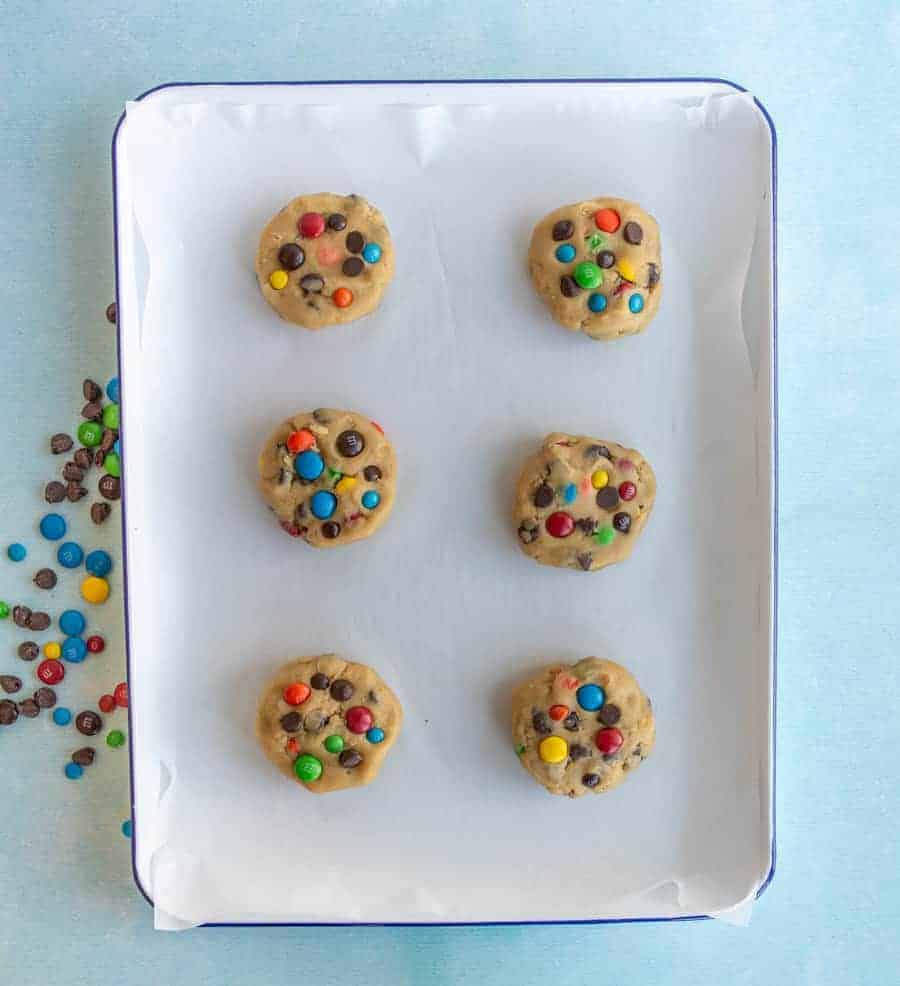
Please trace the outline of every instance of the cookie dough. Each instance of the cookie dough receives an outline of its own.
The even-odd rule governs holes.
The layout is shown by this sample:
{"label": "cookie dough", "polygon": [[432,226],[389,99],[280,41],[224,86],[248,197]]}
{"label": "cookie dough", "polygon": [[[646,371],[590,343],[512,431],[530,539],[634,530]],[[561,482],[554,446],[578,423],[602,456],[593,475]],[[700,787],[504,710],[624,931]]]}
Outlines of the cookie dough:
{"label": "cookie dough", "polygon": [[656,496],[656,482],[652,468],[640,453],[611,441],[553,432],[546,437],[540,450],[525,462],[518,485],[514,507],[514,521],[522,550],[533,559],[543,564],[586,571],[595,571],[628,558],[649,516]]}
{"label": "cookie dough", "polygon": [[536,291],[548,306],[554,318],[569,329],[582,332],[594,339],[611,339],[643,331],[658,311],[662,287],[662,274],[659,227],[655,219],[638,205],[623,199],[604,197],[561,207],[542,219],[533,232],[528,258],[529,271]]}
{"label": "cookie dough", "polygon": [[282,529],[316,547],[332,547],[357,541],[372,535],[384,522],[392,510],[396,480],[396,463],[394,449],[377,423],[358,413],[320,408],[308,413],[299,413],[281,424],[267,440],[259,457],[259,485],[263,498],[279,520]]}
{"label": "cookie dough", "polygon": [[256,271],[262,295],[283,319],[310,329],[315,329],[356,320],[375,310],[394,274],[394,257],[390,235],[381,212],[360,196],[321,193],[296,197],[271,220],[261,234],[256,260]]}
{"label": "cookie dough", "polygon": [[573,665],[555,664],[545,669],[518,688],[513,697],[512,732],[516,752],[525,769],[551,793],[576,797],[588,792],[599,793],[608,791],[623,781],[652,751],[655,740],[655,723],[650,701],[627,669],[609,660],[588,657]]}
{"label": "cookie dough", "polygon": [[369,784],[376,777],[401,728],[402,709],[396,696],[373,669],[363,664],[349,662],[332,653],[316,657],[300,658],[280,668],[268,684],[261,698],[257,720],[257,735],[267,756],[282,772],[314,793],[325,793]]}

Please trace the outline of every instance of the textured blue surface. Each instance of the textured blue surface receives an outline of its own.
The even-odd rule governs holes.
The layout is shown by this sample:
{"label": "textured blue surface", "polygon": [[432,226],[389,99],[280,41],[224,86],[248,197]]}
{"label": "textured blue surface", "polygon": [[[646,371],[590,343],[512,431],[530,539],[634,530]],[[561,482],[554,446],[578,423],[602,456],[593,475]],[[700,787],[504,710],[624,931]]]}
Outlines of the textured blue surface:
{"label": "textured blue surface", "polygon": [[[184,983],[194,986],[303,981],[378,984],[464,983],[521,986],[549,982],[883,984],[899,978],[900,842],[896,837],[898,732],[896,622],[900,601],[896,514],[900,305],[897,301],[900,101],[900,10],[895,2],[608,3],[579,8],[544,1],[425,3],[284,4],[261,0],[223,0],[202,5],[8,1],[0,7],[0,271],[1,392],[7,436],[0,480],[0,543],[32,543],[35,566],[53,563],[52,545],[36,537],[41,485],[59,463],[46,450],[47,435],[76,425],[82,376],[106,381],[115,372],[112,332],[102,314],[113,293],[108,139],[125,100],[164,80],[719,75],[747,85],[766,104],[780,133],[781,576],[778,779],[779,871],[746,930],[709,922],[636,926],[466,929],[218,929],[172,936],[152,932],[152,914],[133,887],[121,824],[127,813],[126,756],[103,748],[78,785],[66,782],[62,767],[84,738],[42,716],[0,734],[5,781],[0,804],[0,946],[4,983]],[[108,650],[67,677],[66,703],[83,708],[119,681],[123,665],[118,567],[110,603],[91,614]],[[99,532],[87,519],[85,503],[61,506],[75,538],[118,554],[117,515]],[[27,569],[0,558],[0,598],[36,604]],[[50,612],[78,603],[76,576],[61,573],[60,586],[40,597]],[[22,635],[7,622],[0,626],[1,669],[30,673],[12,654]]]}

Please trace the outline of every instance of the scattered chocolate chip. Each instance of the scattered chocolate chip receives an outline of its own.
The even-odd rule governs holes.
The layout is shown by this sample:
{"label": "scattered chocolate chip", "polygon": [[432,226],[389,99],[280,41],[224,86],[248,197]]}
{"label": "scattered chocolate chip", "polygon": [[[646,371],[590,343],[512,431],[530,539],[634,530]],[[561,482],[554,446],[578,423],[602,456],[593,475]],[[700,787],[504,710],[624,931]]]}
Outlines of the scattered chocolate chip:
{"label": "scattered chocolate chip", "polygon": [[629,514],[625,512],[616,513],[613,519],[613,525],[615,529],[621,533],[628,533],[631,526],[631,518]]}
{"label": "scattered chocolate chip", "polygon": [[364,268],[363,262],[358,256],[353,256],[346,259],[342,265],[342,272],[349,277],[355,277],[361,274]]}
{"label": "scattered chocolate chip", "polygon": [[17,653],[19,658],[26,661],[34,661],[39,655],[40,649],[37,643],[33,641],[25,641],[18,646]]}
{"label": "scattered chocolate chip", "polygon": [[605,703],[600,709],[598,713],[597,718],[602,724],[608,727],[614,726],[619,720],[621,715],[619,707],[612,703]]}
{"label": "scattered chocolate chip", "polygon": [[535,491],[533,498],[534,505],[539,508],[543,508],[548,506],[554,502],[555,496],[553,488],[544,482]]}
{"label": "scattered chocolate chip", "polygon": [[20,605],[13,606],[12,614],[14,623],[21,628],[27,628],[31,619],[32,611],[28,607]]}
{"label": "scattered chocolate chip", "polygon": [[46,687],[40,687],[34,694],[34,700],[40,708],[46,709],[53,708],[57,702],[57,697],[56,693],[52,688]]}
{"label": "scattered chocolate chip", "polygon": [[22,680],[18,676],[12,675],[0,675],[0,687],[5,693],[10,694],[18,692],[22,687]]}
{"label": "scattered chocolate chip", "polygon": [[33,577],[34,584],[39,588],[47,590],[54,588],[57,583],[57,577],[54,571],[47,568],[39,570]]}
{"label": "scattered chocolate chip", "polygon": [[334,539],[338,537],[341,530],[341,526],[339,523],[332,521],[327,521],[321,525],[321,531],[323,536],[328,539]]}
{"label": "scattered chocolate chip", "polygon": [[91,505],[90,512],[91,519],[95,524],[99,525],[105,522],[111,511],[109,504],[102,502],[96,502]]}
{"label": "scattered chocolate chip", "polygon": [[362,234],[358,231],[351,231],[346,238],[346,247],[351,253],[358,254],[362,252],[365,244],[365,240]]}
{"label": "scattered chocolate chip", "polygon": [[89,378],[87,378],[83,381],[82,390],[85,401],[92,403],[101,401],[102,397],[102,389],[96,382]]}
{"label": "scattered chocolate chip", "polygon": [[568,298],[576,297],[580,292],[580,288],[574,279],[568,275],[564,275],[560,280],[560,289],[563,295]]}
{"label": "scattered chocolate chip", "polygon": [[[306,514],[306,508],[305,504],[301,503],[296,506],[294,513],[294,524],[298,527],[302,527]],[[287,482],[292,481],[289,473]],[[286,473],[286,470],[281,471]]]}
{"label": "scattered chocolate chip", "polygon": [[287,732],[296,732],[300,730],[302,722],[300,714],[294,710],[281,717],[280,722],[281,728]]}
{"label": "scattered chocolate chip", "polygon": [[74,480],[79,482],[83,479],[84,473],[83,469],[79,467],[74,461],[70,462],[67,462],[63,468],[62,473],[63,478],[68,481]]}
{"label": "scattered chocolate chip", "polygon": [[313,410],[312,414],[315,420],[321,424],[327,425],[331,420],[331,416],[328,414],[326,409],[318,408]]}
{"label": "scattered chocolate chip", "polygon": [[0,725],[7,726],[15,722],[18,717],[18,709],[15,702],[8,700],[2,700],[0,703]]}
{"label": "scattered chocolate chip", "polygon": [[581,532],[587,536],[592,536],[595,532],[598,525],[597,521],[592,518],[581,518],[576,521],[576,526]]}
{"label": "scattered chocolate chip", "polygon": [[596,495],[596,502],[598,506],[605,510],[610,511],[618,505],[619,501],[619,495],[615,487],[611,485],[599,489]]}
{"label": "scattered chocolate chip", "polygon": [[328,675],[322,672],[315,672],[310,679],[310,684],[313,689],[320,690],[327,690],[330,684],[330,679]]}
{"label": "scattered chocolate chip", "polygon": [[602,268],[611,268],[614,266],[616,258],[614,252],[607,250],[601,250],[596,256],[596,263]]}
{"label": "scattered chocolate chip", "polygon": [[534,729],[537,734],[544,735],[551,733],[552,729],[548,716],[545,711],[538,710],[533,713],[532,720],[532,724]]}
{"label": "scattered chocolate chip", "polygon": [[330,695],[335,701],[344,702],[351,698],[355,689],[351,682],[346,679],[337,679],[332,684],[330,690]]}
{"label": "scattered chocolate chip", "polygon": [[308,293],[320,293],[324,289],[325,283],[324,278],[317,274],[306,274],[300,281],[300,285],[301,289]]}
{"label": "scattered chocolate chip", "polygon": [[563,241],[572,237],[574,233],[574,225],[572,221],[568,220],[560,220],[553,225],[552,232],[553,241]]}
{"label": "scattered chocolate chip", "polygon": [[598,444],[594,444],[586,447],[584,454],[586,459],[605,458],[612,461],[612,456],[609,449],[606,446]]}
{"label": "scattered chocolate chip", "polygon": [[335,231],[341,231],[346,228],[347,222],[346,216],[339,213],[333,213],[328,216],[327,223],[328,228]]}
{"label": "scattered chocolate chip", "polygon": [[85,747],[77,750],[71,755],[71,761],[82,766],[90,766],[93,762],[95,758],[95,752],[93,748],[89,747]]}
{"label": "scattered chocolate chip", "polygon": [[81,416],[90,421],[100,421],[102,417],[102,405],[97,401],[90,401],[82,407]]}
{"label": "scattered chocolate chip", "polygon": [[344,749],[339,756],[339,762],[341,766],[348,769],[352,769],[360,765],[363,759],[360,753],[353,749]]}
{"label": "scattered chocolate chip", "polygon": [[576,761],[590,755],[590,751],[588,747],[579,743],[570,744],[569,751],[569,756],[572,761]]}
{"label": "scattered chocolate chip", "polygon": [[311,710],[304,715],[303,722],[303,726],[304,730],[310,733],[317,733],[322,730],[327,721],[325,716],[320,710]]}
{"label": "scattered chocolate chip", "polygon": [[602,758],[605,763],[613,762],[621,758],[619,753],[611,753],[609,754],[603,754]]}
{"label": "scattered chocolate chip", "polygon": [[582,784],[588,788],[594,788],[600,783],[600,775],[593,773],[585,773],[582,777]]}
{"label": "scattered chocolate chip", "polygon": [[592,559],[592,555],[589,553],[580,553],[575,557],[580,568],[585,571],[589,571],[591,569]]}
{"label": "scattered chocolate chip", "polygon": [[564,718],[563,723],[564,728],[570,731],[576,731],[580,726],[580,719],[577,712],[572,711]]}
{"label": "scattered chocolate chip", "polygon": [[370,703],[374,704],[378,704],[379,700],[374,690],[371,688],[367,694],[367,699]]}
{"label": "scattered chocolate chip", "polygon": [[341,432],[338,436],[336,442],[336,446],[339,453],[345,457],[351,458],[361,454],[365,447],[365,440],[360,432],[351,429]]}
{"label": "scattered chocolate chip", "polygon": [[643,236],[643,231],[641,226],[636,222],[630,221],[625,223],[623,230],[623,236],[626,242],[632,245],[638,245],[642,242]]}
{"label": "scattered chocolate chip", "polygon": [[39,632],[48,629],[50,625],[50,617],[46,612],[36,611],[31,614],[28,624],[28,628]]}
{"label": "scattered chocolate chip", "polygon": [[66,486],[62,483],[58,481],[51,481],[46,484],[44,491],[45,500],[49,503],[58,503],[65,499],[66,493]]}
{"label": "scattered chocolate chip", "polygon": [[523,544],[529,544],[533,542],[537,539],[539,532],[538,527],[535,525],[527,522],[520,525],[518,529],[518,537]]}
{"label": "scattered chocolate chip", "polygon": [[117,320],[117,306],[116,302],[112,302],[107,307],[105,313],[106,318],[110,323],[115,324]]}
{"label": "scattered chocolate chip", "polygon": [[642,757],[642,747],[641,743],[637,743],[635,747],[630,755],[635,756]]}
{"label": "scattered chocolate chip", "polygon": [[96,713],[89,710],[81,711],[76,717],[75,722],[76,729],[85,736],[92,736],[99,732],[103,726],[102,718]]}
{"label": "scattered chocolate chip", "polygon": [[64,433],[57,433],[52,436],[50,442],[51,452],[54,454],[59,454],[67,452],[73,447],[74,443],[71,437]]}
{"label": "scattered chocolate chip", "polygon": [[86,448],[80,448],[73,454],[73,459],[76,465],[83,470],[89,470],[93,463],[93,458],[91,452]]}
{"label": "scattered chocolate chip", "polygon": [[66,487],[66,497],[71,502],[77,502],[89,493],[79,482],[73,480],[68,483]]}
{"label": "scattered chocolate chip", "polygon": [[28,718],[36,718],[40,713],[40,708],[38,704],[33,698],[30,698],[18,703],[18,710],[19,714]]}
{"label": "scattered chocolate chip", "polygon": [[118,432],[113,429],[106,428],[103,432],[100,444],[97,450],[105,455],[111,451],[118,437]]}
{"label": "scattered chocolate chip", "polygon": [[94,450],[93,464],[97,466],[103,466],[104,462],[105,456],[102,450],[99,447]]}
{"label": "scattered chocolate chip", "polygon": [[291,271],[295,270],[302,266],[305,261],[305,252],[302,247],[295,243],[290,242],[283,244],[278,253],[278,259],[279,263],[283,269]]}
{"label": "scattered chocolate chip", "polygon": [[98,490],[103,497],[109,500],[117,500],[120,496],[120,479],[106,473],[99,481],[98,486]]}
{"label": "scattered chocolate chip", "polygon": [[369,482],[374,482],[380,480],[382,476],[382,473],[379,467],[375,465],[367,465],[363,471],[364,479]]}
{"label": "scattered chocolate chip", "polygon": [[650,262],[648,265],[648,289],[652,290],[658,283],[660,278],[659,269],[655,263]]}

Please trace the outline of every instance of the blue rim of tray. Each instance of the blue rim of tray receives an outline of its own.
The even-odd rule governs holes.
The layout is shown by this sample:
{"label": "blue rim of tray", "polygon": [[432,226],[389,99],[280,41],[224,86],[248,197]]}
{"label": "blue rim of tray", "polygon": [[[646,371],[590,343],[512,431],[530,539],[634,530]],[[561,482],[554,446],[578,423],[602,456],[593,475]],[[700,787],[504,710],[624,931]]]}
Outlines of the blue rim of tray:
{"label": "blue rim of tray", "polygon": [[[773,119],[764,104],[757,97],[753,98],[770,131],[772,147],[772,343],[773,455],[772,556],[772,674],[773,678],[771,739],[772,787],[770,812],[772,828],[771,858],[768,874],[754,895],[757,900],[771,885],[776,871],[776,729],[778,597],[778,521],[779,489],[778,451],[778,331],[777,254],[777,134]],[[720,84],[742,93],[749,92],[746,88],[730,80],[714,77],[662,77],[658,78],[458,79],[334,80],[287,81],[169,82],[149,88],[132,101],[138,102],[164,89],[212,87],[424,85],[583,84]],[[209,922],[199,927],[460,927],[627,924],[708,920],[708,914],[645,917],[455,922],[451,921],[391,922]],[[126,676],[130,682],[131,666],[127,565],[126,481],[127,469],[122,469],[121,517],[123,566],[123,593],[126,664]],[[137,869],[134,776],[134,727],[130,702],[127,720],[132,741],[129,745],[129,779],[132,826],[131,853],[132,874],[136,886],[151,908],[156,905],[141,882]],[[117,313],[119,309],[118,229],[116,141],[127,114],[123,111],[113,132],[111,146],[112,168],[114,257]],[[121,380],[121,324],[117,316],[116,331],[118,373]],[[123,451],[126,444],[123,429],[120,433]]]}

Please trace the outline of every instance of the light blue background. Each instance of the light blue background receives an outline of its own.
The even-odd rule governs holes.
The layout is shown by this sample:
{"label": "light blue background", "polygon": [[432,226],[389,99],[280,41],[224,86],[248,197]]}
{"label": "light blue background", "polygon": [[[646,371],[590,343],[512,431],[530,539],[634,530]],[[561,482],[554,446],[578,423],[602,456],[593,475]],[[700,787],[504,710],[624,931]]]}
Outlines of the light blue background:
{"label": "light blue background", "polygon": [[[898,440],[900,153],[900,5],[891,2],[569,3],[459,0],[451,5],[390,1],[353,3],[230,0],[200,4],[5,1],[0,6],[0,404],[6,436],[0,473],[0,543],[23,539],[33,551],[23,567],[0,560],[0,598],[35,601],[28,575],[51,557],[34,533],[41,485],[55,464],[45,449],[47,434],[76,422],[82,376],[108,377],[114,370],[113,333],[102,314],[113,294],[109,153],[110,136],[124,101],[165,80],[723,75],[757,93],[774,117],[779,137],[781,472],[778,794],[779,871],[745,931],[710,922],[638,926],[390,930],[229,929],[168,935],[152,932],[152,914],[131,883],[127,842],[117,830],[128,812],[125,755],[105,754],[78,785],[60,779],[75,734],[45,721],[23,723],[0,734],[0,978],[9,983],[225,984],[289,983],[463,983],[526,986],[533,983],[885,983],[898,980],[899,859],[896,814],[900,741],[896,649]],[[111,605],[92,617],[111,639],[106,656],[82,667],[67,694],[87,703],[118,680],[123,666],[120,617]],[[80,509],[66,508],[84,545],[118,545],[115,523],[97,532]],[[29,670],[11,655],[21,633],[0,625],[0,670]],[[75,590],[69,576],[48,605],[56,610]]]}

